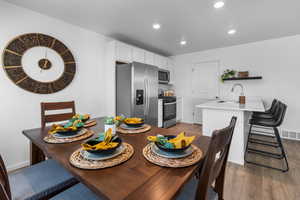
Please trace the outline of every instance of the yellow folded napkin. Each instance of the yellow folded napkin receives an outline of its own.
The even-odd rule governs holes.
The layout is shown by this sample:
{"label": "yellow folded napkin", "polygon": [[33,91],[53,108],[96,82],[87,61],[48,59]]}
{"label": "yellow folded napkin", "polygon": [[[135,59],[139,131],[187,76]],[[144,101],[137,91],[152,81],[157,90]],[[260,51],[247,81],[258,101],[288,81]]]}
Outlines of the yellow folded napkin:
{"label": "yellow folded napkin", "polygon": [[195,138],[195,136],[189,136],[191,137],[185,136],[185,132],[182,132],[175,137],[175,138],[168,140],[168,138],[162,135],[153,136],[149,136],[146,138],[150,141],[154,142],[158,142],[162,145],[163,145],[168,148],[172,148],[178,149],[182,148],[191,144]]}
{"label": "yellow folded napkin", "polygon": [[57,132],[63,132],[72,131],[76,131],[78,128],[75,126],[68,127],[66,128],[60,125],[54,124],[53,124],[51,128],[48,132],[50,134],[55,134]]}
{"label": "yellow folded napkin", "polygon": [[98,143],[95,145],[90,145],[86,143],[81,144],[81,146],[82,146],[84,150],[105,150],[110,149],[115,147],[120,143],[115,142],[111,142],[112,136],[112,129],[110,128],[105,132],[105,136],[103,141],[99,143]]}
{"label": "yellow folded napkin", "polygon": [[168,142],[172,143],[173,144],[174,144],[176,149],[181,148],[182,148],[191,144],[195,138],[195,136],[193,136],[189,137],[185,136],[185,132],[181,132],[177,137],[169,140]]}

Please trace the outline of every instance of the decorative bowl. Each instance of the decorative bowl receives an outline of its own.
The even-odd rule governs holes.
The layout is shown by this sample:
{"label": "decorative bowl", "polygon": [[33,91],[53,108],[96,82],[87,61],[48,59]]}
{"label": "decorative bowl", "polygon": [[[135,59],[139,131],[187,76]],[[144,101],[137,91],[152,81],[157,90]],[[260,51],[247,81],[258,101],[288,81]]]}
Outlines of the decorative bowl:
{"label": "decorative bowl", "polygon": [[124,120],[124,122],[127,126],[132,127],[140,127],[144,125],[144,119],[141,119],[140,117],[140,122],[138,123],[133,123],[128,121],[132,118],[128,118]]}
{"label": "decorative bowl", "polygon": [[84,126],[80,127],[77,127],[77,130],[71,131],[73,130],[65,130],[57,131],[57,133],[64,135],[74,135],[78,133],[83,127]]}
{"label": "decorative bowl", "polygon": [[[122,140],[118,137],[117,137],[111,141],[113,142],[117,142],[118,144],[118,145],[112,148],[104,150],[87,150],[88,152],[93,153],[99,153],[110,154],[114,153],[117,148],[122,144]],[[86,144],[92,145],[92,146],[97,144],[103,141],[100,141],[94,138],[95,139],[91,139],[86,142]]]}
{"label": "decorative bowl", "polygon": [[[190,147],[192,145],[190,144],[182,148],[177,149],[173,148],[175,149],[168,148],[164,146],[158,142],[155,142],[155,145],[161,150],[168,152],[176,153],[180,153],[184,151]],[[168,140],[175,138],[177,136],[171,135],[166,135],[164,136],[168,138]]]}

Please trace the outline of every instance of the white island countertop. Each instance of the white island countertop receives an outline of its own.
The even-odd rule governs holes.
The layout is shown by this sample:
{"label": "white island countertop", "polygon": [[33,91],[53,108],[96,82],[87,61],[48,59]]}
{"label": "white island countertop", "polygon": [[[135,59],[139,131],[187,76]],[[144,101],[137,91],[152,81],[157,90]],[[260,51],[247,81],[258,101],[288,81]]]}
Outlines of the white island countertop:
{"label": "white island countertop", "polygon": [[247,100],[246,98],[246,104],[240,104],[236,102],[230,101],[215,100],[207,102],[202,104],[196,105],[197,108],[215,109],[222,110],[233,110],[237,111],[264,112],[265,110],[264,105],[261,99],[251,99]]}

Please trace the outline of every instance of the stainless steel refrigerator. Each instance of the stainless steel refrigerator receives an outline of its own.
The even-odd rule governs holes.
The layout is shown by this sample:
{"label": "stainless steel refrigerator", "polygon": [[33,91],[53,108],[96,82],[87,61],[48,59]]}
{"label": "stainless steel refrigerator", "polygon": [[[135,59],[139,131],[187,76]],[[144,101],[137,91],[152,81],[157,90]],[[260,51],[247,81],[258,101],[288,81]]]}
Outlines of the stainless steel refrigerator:
{"label": "stainless steel refrigerator", "polygon": [[146,123],[157,126],[158,120],[158,67],[154,66],[135,62],[128,64],[120,64],[116,66],[116,94],[117,100],[116,105],[117,115],[123,114],[127,117],[137,117],[144,118]]}

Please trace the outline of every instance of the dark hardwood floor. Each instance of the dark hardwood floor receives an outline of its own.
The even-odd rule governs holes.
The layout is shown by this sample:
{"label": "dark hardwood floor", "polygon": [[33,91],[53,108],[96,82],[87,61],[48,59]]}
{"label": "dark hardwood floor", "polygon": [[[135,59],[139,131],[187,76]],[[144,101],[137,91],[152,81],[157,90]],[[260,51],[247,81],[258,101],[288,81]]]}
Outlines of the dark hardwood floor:
{"label": "dark hardwood floor", "polygon": [[[229,163],[227,165],[225,185],[225,200],[300,200],[300,141],[294,141],[284,140],[283,144],[287,153],[290,169],[289,171],[285,173],[252,165],[247,164],[243,167],[235,164]],[[200,125],[195,125],[183,123],[178,123],[176,126],[169,128],[178,131],[184,131],[196,134],[202,134],[201,127]],[[283,162],[278,162],[277,160],[264,158],[251,154],[249,158],[257,161],[267,163],[276,166],[280,165]]]}

